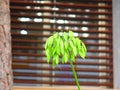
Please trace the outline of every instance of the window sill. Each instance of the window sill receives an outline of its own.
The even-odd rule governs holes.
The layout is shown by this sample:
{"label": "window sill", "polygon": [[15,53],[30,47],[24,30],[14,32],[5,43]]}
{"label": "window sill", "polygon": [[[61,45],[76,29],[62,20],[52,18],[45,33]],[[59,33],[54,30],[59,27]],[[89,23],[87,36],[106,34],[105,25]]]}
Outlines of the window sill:
{"label": "window sill", "polygon": [[[61,87],[56,87],[58,86],[52,87],[38,87],[24,86],[14,86],[13,90],[77,90],[77,87],[68,86],[66,87],[67,86]],[[81,87],[81,90],[118,90],[116,89],[105,89],[97,87]]]}

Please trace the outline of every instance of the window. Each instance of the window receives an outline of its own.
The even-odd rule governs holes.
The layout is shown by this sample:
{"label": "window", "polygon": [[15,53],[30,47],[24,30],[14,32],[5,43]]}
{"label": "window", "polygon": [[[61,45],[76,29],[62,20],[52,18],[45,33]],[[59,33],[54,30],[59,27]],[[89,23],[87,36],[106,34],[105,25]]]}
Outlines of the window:
{"label": "window", "polygon": [[15,84],[20,85],[71,85],[75,85],[74,79],[71,70],[70,66],[68,64],[64,65],[60,64],[56,68],[52,68],[51,65],[47,64],[44,52],[44,45],[45,41],[50,35],[56,31],[60,32],[61,30],[66,31],[70,29],[71,30],[75,32],[78,36],[80,38],[84,41],[87,46],[88,50],[87,56],[85,60],[81,60],[80,56],[76,58],[75,67],[78,75],[79,81],[82,86],[100,86],[109,88],[113,87],[113,71],[112,64],[113,60],[112,51],[113,53],[112,46],[112,1],[110,0],[79,0],[81,1],[75,0],[50,0],[46,1],[34,0],[11,0],[11,14],[12,20],[11,18],[12,26],[11,24],[12,30],[12,36],[13,60],[14,78]]}

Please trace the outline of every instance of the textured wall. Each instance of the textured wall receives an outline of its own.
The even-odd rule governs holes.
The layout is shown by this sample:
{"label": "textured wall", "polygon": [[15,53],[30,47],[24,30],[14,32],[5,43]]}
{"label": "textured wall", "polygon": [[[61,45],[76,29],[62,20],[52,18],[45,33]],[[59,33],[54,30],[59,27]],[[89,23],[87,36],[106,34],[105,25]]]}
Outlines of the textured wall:
{"label": "textured wall", "polygon": [[0,0],[0,90],[12,90],[12,81],[13,83],[12,76],[11,61],[11,42],[10,27],[10,15],[9,4],[9,0]]}

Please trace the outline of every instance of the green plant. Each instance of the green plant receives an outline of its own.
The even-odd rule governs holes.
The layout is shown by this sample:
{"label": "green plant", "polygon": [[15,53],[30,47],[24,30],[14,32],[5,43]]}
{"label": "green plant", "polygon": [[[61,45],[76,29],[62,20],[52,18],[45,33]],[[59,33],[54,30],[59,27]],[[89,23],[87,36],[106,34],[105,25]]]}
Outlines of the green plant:
{"label": "green plant", "polygon": [[85,45],[79,38],[75,37],[73,32],[71,31],[67,31],[69,32],[62,32],[61,36],[60,33],[57,32],[51,36],[46,40],[45,47],[45,48],[47,59],[48,64],[50,62],[52,62],[52,66],[54,66],[58,64],[59,64],[60,60],[63,64],[68,62],[68,60],[69,60],[73,73],[76,83],[78,87],[78,90],[80,90],[80,87],[79,82],[77,78],[76,72],[75,71],[73,62],[75,62],[75,57],[78,55],[82,56],[80,57],[84,59],[86,55],[87,50]]}

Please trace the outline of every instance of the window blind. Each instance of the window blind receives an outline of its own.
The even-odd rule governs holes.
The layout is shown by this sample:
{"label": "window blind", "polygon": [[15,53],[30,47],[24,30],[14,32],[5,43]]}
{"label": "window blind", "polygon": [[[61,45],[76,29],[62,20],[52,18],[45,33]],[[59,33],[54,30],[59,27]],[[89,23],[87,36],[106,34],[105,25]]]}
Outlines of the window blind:
{"label": "window blind", "polygon": [[49,64],[46,63],[45,53],[44,49],[44,45],[47,38],[55,32],[65,31],[72,30],[78,37],[84,41],[87,47],[88,51],[87,55],[85,60],[83,60],[79,57],[80,56],[76,57],[75,67],[75,71],[76,69],[80,84],[83,86],[104,86],[108,88],[112,88],[113,86],[113,59],[112,52],[113,54],[112,45],[112,1],[110,0],[54,0],[18,0],[11,0],[10,3],[11,14],[11,18],[12,46],[13,63],[14,79],[14,83],[20,85],[48,85],[52,86],[57,85],[75,85],[74,77],[73,77],[70,65],[68,63],[64,65],[60,63],[60,65],[58,65],[54,68]]}

